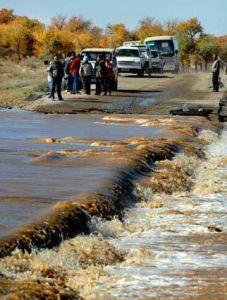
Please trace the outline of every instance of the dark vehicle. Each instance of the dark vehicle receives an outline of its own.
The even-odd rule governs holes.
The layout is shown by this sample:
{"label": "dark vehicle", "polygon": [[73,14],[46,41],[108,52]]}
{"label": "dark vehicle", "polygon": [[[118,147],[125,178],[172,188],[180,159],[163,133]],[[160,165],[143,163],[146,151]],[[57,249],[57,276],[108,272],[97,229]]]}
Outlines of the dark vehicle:
{"label": "dark vehicle", "polygon": [[199,106],[192,106],[188,107],[187,105],[183,105],[181,108],[177,108],[172,110],[170,110],[170,114],[174,115],[191,116],[202,116],[206,117],[213,112],[213,109],[203,107]]}
{"label": "dark vehicle", "polygon": [[162,56],[160,51],[156,50],[154,50],[150,49],[151,61],[151,69],[153,73],[161,73],[161,75],[164,71],[164,68],[165,62],[163,57]]}
{"label": "dark vehicle", "polygon": [[151,50],[156,50],[160,51],[165,61],[164,70],[165,71],[170,71],[175,73],[179,73],[180,61],[179,51],[178,42],[176,36],[155,36],[151,37],[147,37],[144,42]]}

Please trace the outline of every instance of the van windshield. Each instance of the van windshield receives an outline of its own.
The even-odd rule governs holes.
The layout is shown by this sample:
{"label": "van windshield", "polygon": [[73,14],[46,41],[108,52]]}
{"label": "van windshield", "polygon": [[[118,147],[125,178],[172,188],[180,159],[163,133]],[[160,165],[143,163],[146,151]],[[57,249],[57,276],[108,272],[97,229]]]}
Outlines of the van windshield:
{"label": "van windshield", "polygon": [[116,56],[131,57],[138,57],[140,56],[139,53],[138,49],[116,49]]}
{"label": "van windshield", "polygon": [[147,41],[146,43],[150,48],[152,50],[156,50],[160,51],[163,56],[173,56],[174,54],[174,45],[172,40],[159,40],[155,41]]}
{"label": "van windshield", "polygon": [[[145,54],[147,53],[147,47],[145,46],[137,46],[144,55]],[[135,47],[136,47],[136,46],[132,46]]]}
{"label": "van windshield", "polygon": [[112,53],[110,52],[98,52],[84,51],[80,54],[83,56],[87,56],[90,62],[91,61],[96,61],[97,56],[100,55],[104,55],[105,57],[110,59],[111,62],[112,60]]}
{"label": "van windshield", "polygon": [[151,54],[152,58],[156,58],[159,57],[158,52],[156,51],[151,51]]}

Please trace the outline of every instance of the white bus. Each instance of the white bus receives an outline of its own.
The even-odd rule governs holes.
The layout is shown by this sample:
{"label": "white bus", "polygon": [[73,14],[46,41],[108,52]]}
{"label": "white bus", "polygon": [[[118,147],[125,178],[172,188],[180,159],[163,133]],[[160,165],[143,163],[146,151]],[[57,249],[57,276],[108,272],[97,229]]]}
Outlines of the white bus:
{"label": "white bus", "polygon": [[156,36],[152,37],[149,37],[144,40],[144,43],[152,50],[159,50],[164,59],[165,63],[164,67],[164,71],[169,71],[177,73],[179,72],[180,59],[179,58],[179,50],[177,38],[174,36]]}

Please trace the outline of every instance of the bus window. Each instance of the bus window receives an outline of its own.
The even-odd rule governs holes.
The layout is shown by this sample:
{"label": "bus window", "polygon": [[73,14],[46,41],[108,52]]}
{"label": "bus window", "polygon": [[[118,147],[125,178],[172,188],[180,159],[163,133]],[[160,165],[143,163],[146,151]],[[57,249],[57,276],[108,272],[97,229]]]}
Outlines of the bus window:
{"label": "bus window", "polygon": [[150,48],[152,50],[157,50],[161,52],[163,56],[173,56],[174,54],[174,48],[173,41],[171,40],[161,41],[163,40],[159,40],[155,41],[151,41],[147,42],[147,44]]}

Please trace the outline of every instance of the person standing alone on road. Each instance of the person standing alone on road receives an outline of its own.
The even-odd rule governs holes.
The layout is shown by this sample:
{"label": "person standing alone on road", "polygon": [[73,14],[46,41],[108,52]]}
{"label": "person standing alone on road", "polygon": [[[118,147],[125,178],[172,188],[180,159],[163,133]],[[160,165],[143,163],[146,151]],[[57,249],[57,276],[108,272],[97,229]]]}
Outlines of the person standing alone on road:
{"label": "person standing alone on road", "polygon": [[80,76],[82,83],[85,94],[90,95],[91,91],[91,78],[93,69],[91,64],[88,60],[88,57],[86,56],[84,56],[80,69]]}
{"label": "person standing alone on road", "polygon": [[213,59],[214,57],[214,61],[212,65],[212,69],[213,79],[212,77],[213,85],[213,90],[214,92],[218,92],[219,90],[219,82],[220,66],[220,61],[217,54],[214,54]]}
{"label": "person standing alone on road", "polygon": [[52,82],[50,95],[49,98],[55,99],[55,90],[57,86],[57,90],[58,100],[63,100],[61,93],[61,89],[62,79],[64,75],[64,68],[62,62],[59,60],[57,55],[55,55],[53,59],[54,60],[50,62],[49,68],[49,72],[52,78]]}

